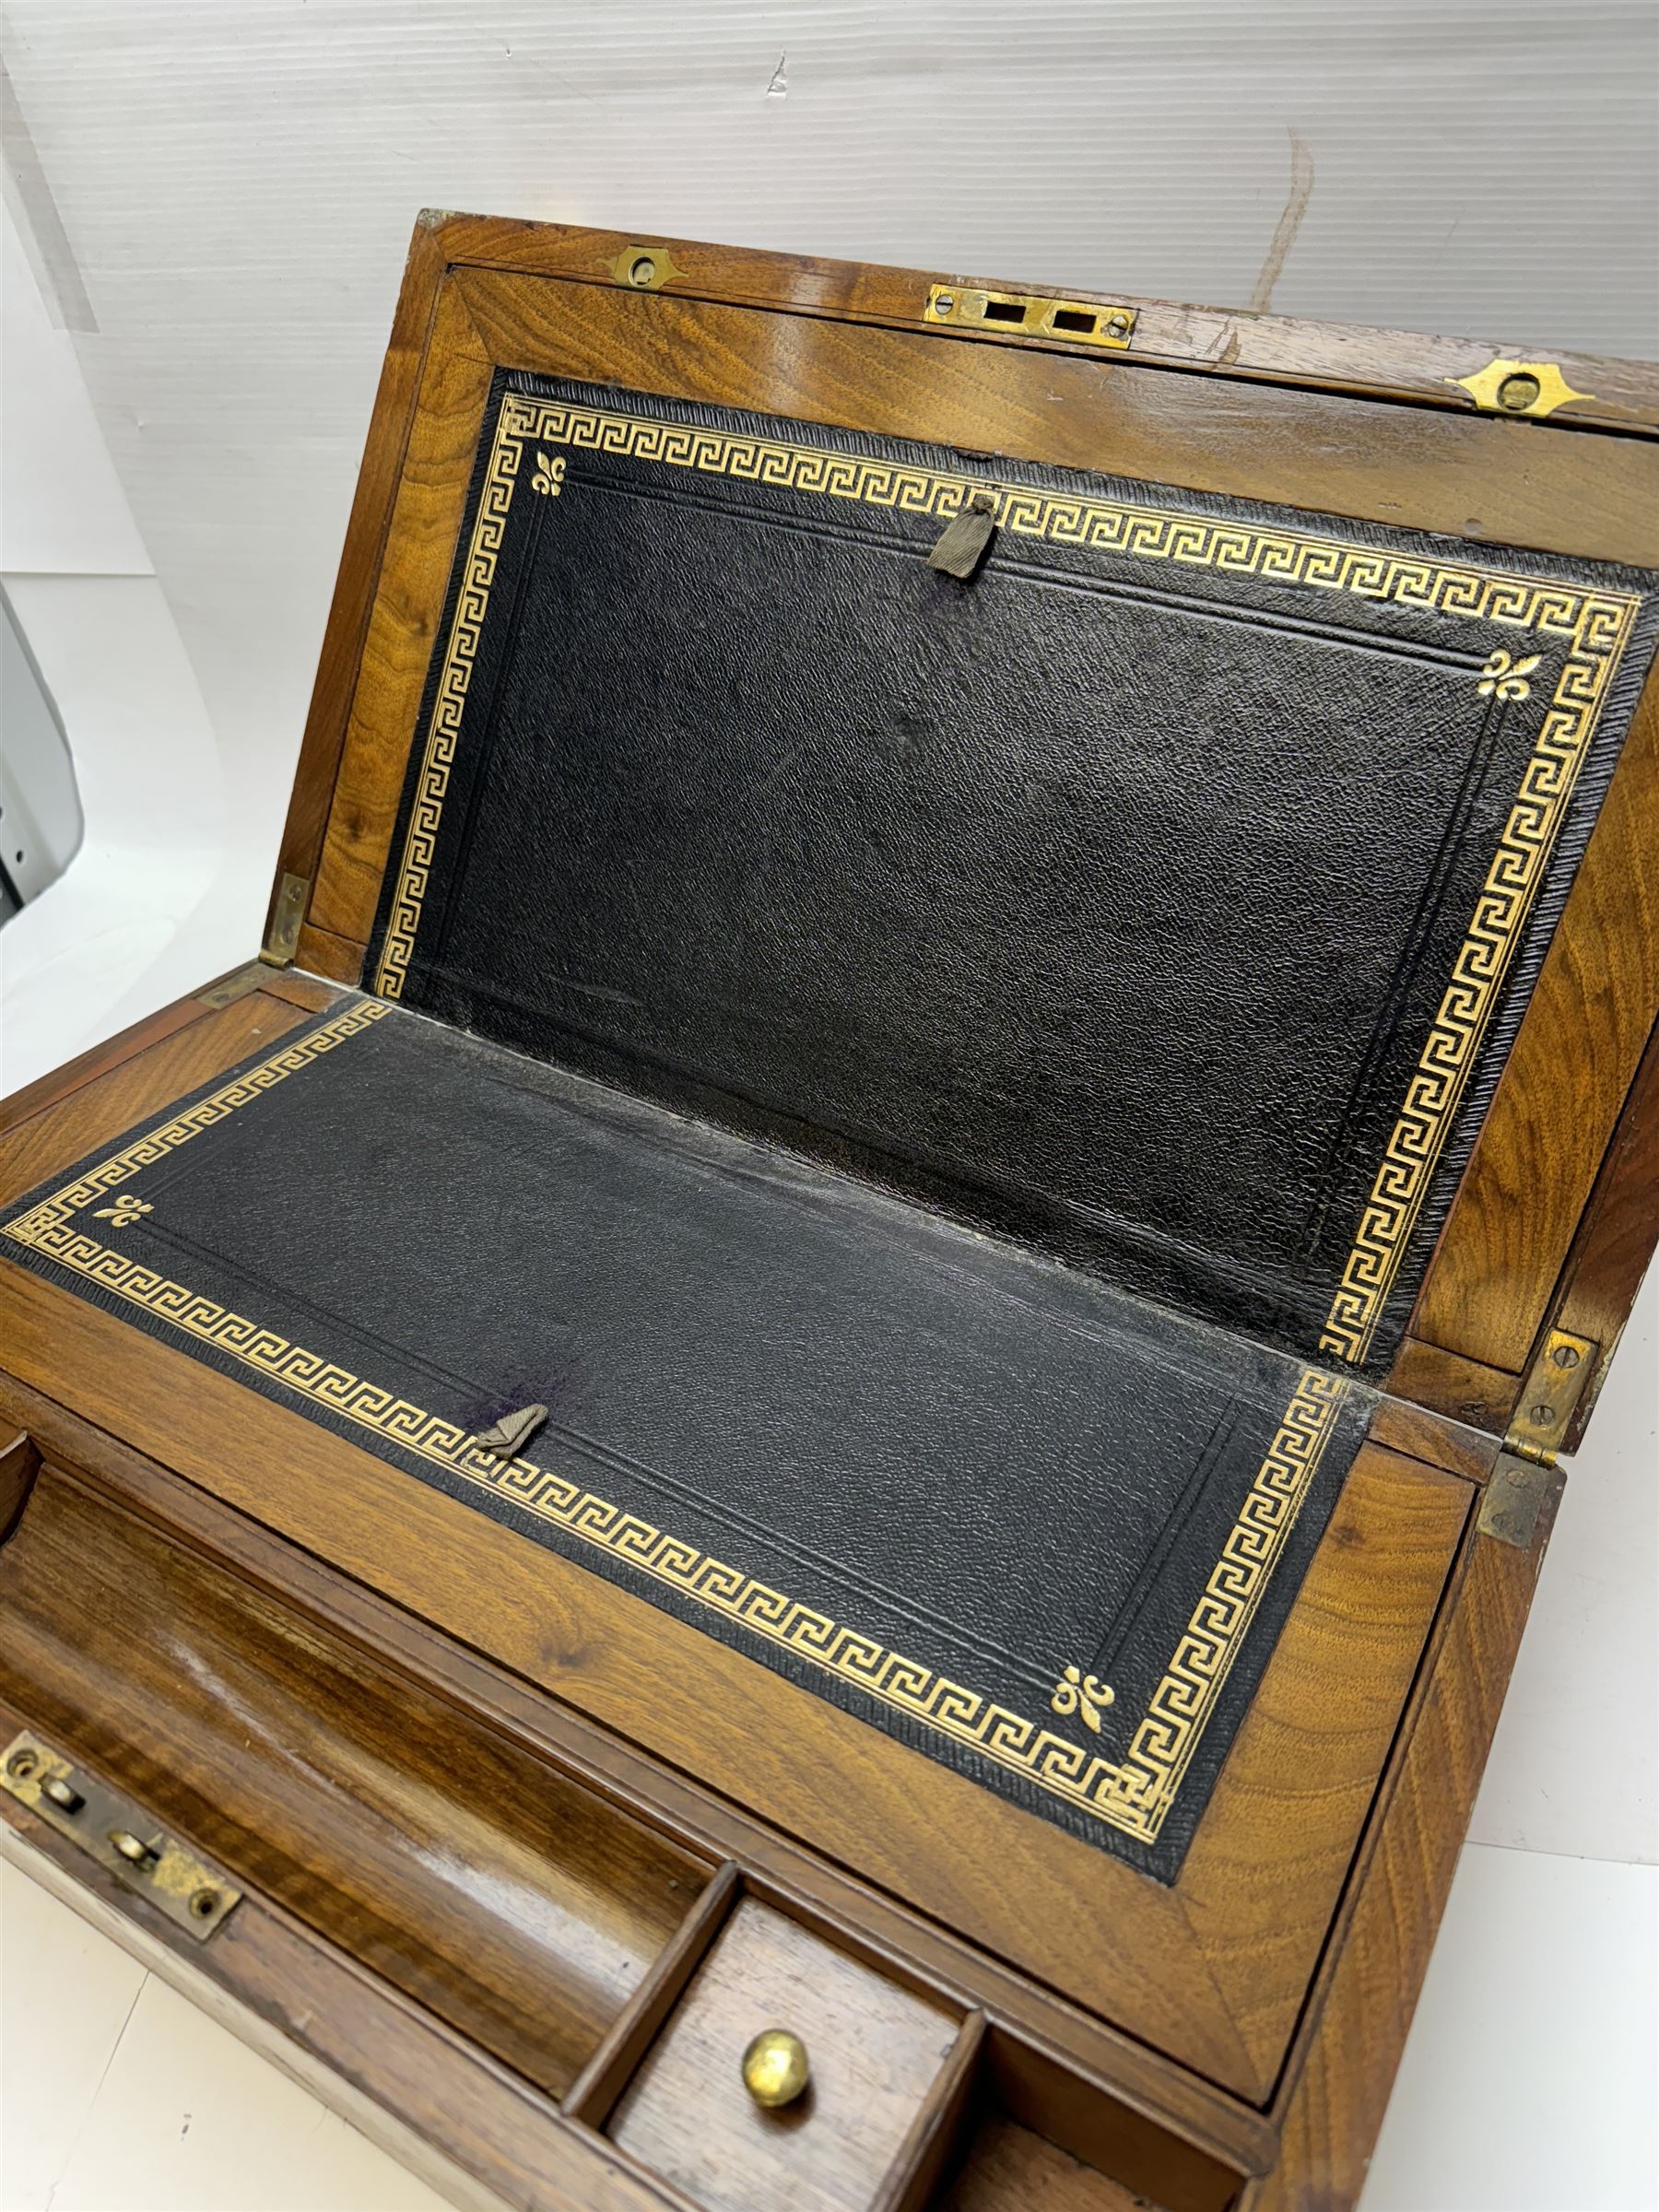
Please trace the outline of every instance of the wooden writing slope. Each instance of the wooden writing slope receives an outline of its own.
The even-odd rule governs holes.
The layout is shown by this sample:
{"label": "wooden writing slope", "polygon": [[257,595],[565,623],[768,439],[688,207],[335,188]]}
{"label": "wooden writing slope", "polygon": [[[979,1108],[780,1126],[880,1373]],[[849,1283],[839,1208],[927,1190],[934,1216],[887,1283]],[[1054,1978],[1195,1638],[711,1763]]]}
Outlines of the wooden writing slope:
{"label": "wooden writing slope", "polygon": [[[1659,682],[1647,677],[1659,543],[1659,373],[1640,366],[455,215],[418,224],[352,514],[260,958],[12,1099],[0,1129],[0,1807],[33,1866],[462,2202],[600,2212],[701,2206],[1324,2212],[1358,2195],[1543,1559],[1557,1495],[1659,1231]],[[1234,1498],[1183,1474],[1144,1522],[1125,1445],[1059,1512],[1016,1423],[956,1496],[944,1441],[872,1483],[885,1532],[943,1482],[936,1535],[906,1556],[908,1643],[858,1612],[882,1559],[839,1568],[755,1466],[716,1498],[661,1459],[648,1519],[618,1446],[578,1497],[554,1444],[595,1377],[569,1298],[553,1379],[488,1359],[542,1294],[487,1173],[422,1191],[438,1142],[488,1132],[492,1161],[521,1147],[554,1259],[587,1223],[551,1136],[582,1117],[636,1176],[593,1234],[594,1311],[627,1236],[691,1239],[646,1158],[834,1223],[854,1254],[903,1249],[906,1283],[1032,1281],[1031,1305],[1120,1357],[1266,1418]],[[798,1462],[800,1345],[825,1350],[828,1261],[754,1312],[755,1374],[720,1375],[663,1263],[679,1443],[776,1388],[778,1468]],[[1402,836],[1308,914],[1290,865],[1264,905],[1260,868],[1306,794],[1340,826],[1386,754]],[[904,1303],[813,1435],[827,1500],[864,1476],[836,1443],[941,1371]],[[1268,1236],[1318,1117],[1284,1072],[1351,1019],[1359,1067],[1294,1268]],[[1088,1643],[1041,1648],[1041,1622],[1137,1544],[1141,1577]],[[744,2052],[768,2028],[806,2045],[807,2088],[772,2108],[745,2081]],[[892,882],[924,988],[854,965]],[[1113,1010],[1146,960],[1191,976],[1143,1039]],[[903,808],[959,738],[948,821],[933,855]],[[972,859],[962,792],[1040,827],[1000,877],[1001,829]],[[1285,1169],[1196,1230],[1191,1208],[1284,1139]],[[1018,1373],[974,1396],[956,1391],[959,1441],[1000,1436]],[[1285,959],[1210,960],[1202,934],[1255,917]],[[394,1103],[308,1123],[349,1066]],[[952,675],[950,712],[899,694],[925,657]],[[898,791],[909,874],[876,877],[887,812]],[[1250,746],[1280,768],[1246,805],[1225,781]],[[1365,957],[1392,897],[1411,957]],[[418,1325],[371,1318],[402,1267]],[[1198,1025],[1184,1075],[1135,1079]],[[1488,806],[1447,731],[1505,781]],[[1246,855],[1207,914],[1215,851]],[[1154,925],[1177,864],[1187,921]]]}

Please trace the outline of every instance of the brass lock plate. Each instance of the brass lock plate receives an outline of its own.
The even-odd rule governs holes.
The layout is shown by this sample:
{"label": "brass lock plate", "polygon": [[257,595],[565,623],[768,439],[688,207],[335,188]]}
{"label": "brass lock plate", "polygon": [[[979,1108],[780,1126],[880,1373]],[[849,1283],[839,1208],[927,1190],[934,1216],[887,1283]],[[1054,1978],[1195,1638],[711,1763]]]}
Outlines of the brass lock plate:
{"label": "brass lock plate", "polygon": [[198,1941],[210,1937],[238,1903],[242,1894],[218,1871],[171,1836],[130,1799],[98,1782],[26,1730],[16,1736],[0,1758],[0,1784],[60,1834],[69,1839]]}
{"label": "brass lock plate", "polygon": [[977,287],[937,282],[930,288],[924,312],[924,321],[1015,335],[1033,335],[1117,350],[1129,348],[1136,319],[1135,311],[1124,306],[1042,296],[993,291]]}

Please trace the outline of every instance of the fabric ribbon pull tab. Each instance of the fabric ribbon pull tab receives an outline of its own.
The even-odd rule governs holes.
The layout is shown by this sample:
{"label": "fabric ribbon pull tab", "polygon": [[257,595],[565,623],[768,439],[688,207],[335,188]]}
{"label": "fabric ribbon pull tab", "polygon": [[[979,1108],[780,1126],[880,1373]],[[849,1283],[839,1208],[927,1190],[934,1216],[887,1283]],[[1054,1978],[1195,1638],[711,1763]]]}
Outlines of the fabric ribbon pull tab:
{"label": "fabric ribbon pull tab", "polygon": [[504,1415],[492,1426],[477,1433],[472,1440],[476,1449],[489,1455],[510,1461],[515,1458],[547,1418],[548,1408],[543,1404],[534,1404]]}
{"label": "fabric ribbon pull tab", "polygon": [[964,582],[972,580],[996,533],[996,497],[991,490],[976,490],[970,494],[945,529],[927,559],[931,568]]}

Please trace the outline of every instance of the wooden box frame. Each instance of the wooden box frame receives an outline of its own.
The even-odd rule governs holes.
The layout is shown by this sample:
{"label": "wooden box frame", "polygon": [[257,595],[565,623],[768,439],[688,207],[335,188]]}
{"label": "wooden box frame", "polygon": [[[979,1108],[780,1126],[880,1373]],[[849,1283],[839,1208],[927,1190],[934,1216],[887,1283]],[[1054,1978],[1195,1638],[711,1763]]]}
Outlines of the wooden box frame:
{"label": "wooden box frame", "polygon": [[[86,1303],[0,1260],[0,1415],[25,1436],[11,1456],[19,1505],[41,1457],[75,1492],[266,1591],[619,1800],[710,1862],[896,1972],[945,1990],[978,2027],[935,2119],[941,2146],[983,2080],[1028,2123],[1168,2204],[1325,2206],[1352,2200],[1382,2114],[1541,1561],[1554,1496],[1524,1548],[1480,1532],[1480,1497],[1547,1333],[1564,1328],[1596,1347],[1566,1442],[1576,1442],[1655,1240],[1659,1123],[1659,676],[1653,677],[1427,1277],[1384,1397],[1177,1883],[1164,1889],[661,1614]],[[353,510],[273,891],[265,963],[183,1001],[12,1100],[0,1116],[2,1201],[319,1011],[359,978],[491,375],[499,366],[563,374],[1525,547],[1659,568],[1659,371],[1583,357],[1557,364],[1577,396],[1544,419],[1511,420],[1469,394],[1495,348],[1111,299],[1135,321],[1128,350],[927,320],[928,276],[592,231],[434,215],[418,224]],[[373,2029],[347,2069],[381,2119],[442,2152],[448,2176],[535,2204],[677,2203],[594,2150],[593,2082],[544,2110],[475,2048],[416,2011],[270,1901],[253,1897],[194,1971],[337,2073],[346,2018]],[[670,1959],[605,2063],[618,2081],[676,1993]],[[143,1927],[143,1910],[3,1799],[6,1818]],[[918,2203],[931,2152],[919,2140],[906,2200]]]}

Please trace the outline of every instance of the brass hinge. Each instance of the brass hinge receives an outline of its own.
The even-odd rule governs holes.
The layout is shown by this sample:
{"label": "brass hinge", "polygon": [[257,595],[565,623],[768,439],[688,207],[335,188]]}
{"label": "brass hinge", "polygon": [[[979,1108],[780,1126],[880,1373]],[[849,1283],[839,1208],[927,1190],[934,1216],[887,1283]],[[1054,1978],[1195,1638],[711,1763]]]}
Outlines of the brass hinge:
{"label": "brass hinge", "polygon": [[82,1771],[29,1731],[17,1735],[0,1759],[0,1786],[160,1910],[170,1920],[200,1941],[212,1935],[241,1900],[241,1893],[218,1871],[162,1830],[136,1804]]}
{"label": "brass hinge", "polygon": [[266,936],[258,957],[265,963],[278,967],[292,964],[311,888],[311,878],[284,872],[280,879]]}
{"label": "brass hinge", "polygon": [[1594,1342],[1557,1328],[1549,1331],[1520,1393],[1510,1427],[1503,1439],[1503,1450],[1524,1460],[1553,1467],[1560,1441],[1594,1370],[1598,1347]]}
{"label": "brass hinge", "polygon": [[1482,1534],[1524,1549],[1530,1547],[1545,1498],[1558,1475],[1557,1455],[1571,1416],[1594,1371],[1598,1347],[1594,1341],[1552,1328],[1527,1375],[1500,1452],[1483,1494],[1477,1524]]}

